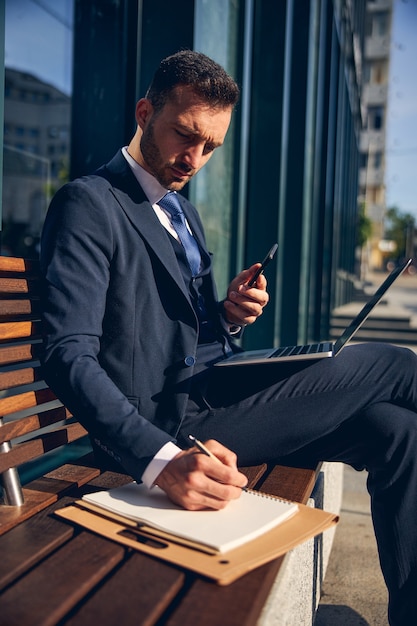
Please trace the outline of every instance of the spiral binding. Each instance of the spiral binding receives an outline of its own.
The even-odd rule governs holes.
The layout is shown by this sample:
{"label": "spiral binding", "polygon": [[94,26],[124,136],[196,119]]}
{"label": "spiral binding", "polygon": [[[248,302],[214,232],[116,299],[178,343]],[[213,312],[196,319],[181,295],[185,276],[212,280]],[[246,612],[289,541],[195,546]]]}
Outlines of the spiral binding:
{"label": "spiral binding", "polygon": [[283,503],[288,505],[292,504],[292,501],[259,491],[253,490],[254,489],[245,488],[244,491],[251,494],[264,498],[269,499]]}

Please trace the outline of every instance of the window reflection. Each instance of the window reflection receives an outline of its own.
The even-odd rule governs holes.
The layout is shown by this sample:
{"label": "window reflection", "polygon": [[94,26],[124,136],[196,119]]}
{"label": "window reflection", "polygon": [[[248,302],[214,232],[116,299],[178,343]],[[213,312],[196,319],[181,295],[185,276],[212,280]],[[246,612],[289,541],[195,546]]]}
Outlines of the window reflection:
{"label": "window reflection", "polygon": [[[235,130],[233,117],[231,126],[221,150],[216,151],[210,161],[190,183],[190,198],[198,208],[204,222],[209,249],[214,255],[214,270],[221,298],[226,291],[230,276],[230,249],[232,237],[233,197],[233,165],[234,157],[233,150]],[[237,77],[238,39],[239,11],[240,5],[239,1],[209,0],[197,0],[195,4],[195,26],[194,43],[195,49],[205,53],[223,66],[232,76]]]}
{"label": "window reflection", "polygon": [[38,253],[39,238],[46,210],[51,196],[68,178],[70,149],[73,0],[5,0],[5,69],[3,181],[1,254],[36,257]]}

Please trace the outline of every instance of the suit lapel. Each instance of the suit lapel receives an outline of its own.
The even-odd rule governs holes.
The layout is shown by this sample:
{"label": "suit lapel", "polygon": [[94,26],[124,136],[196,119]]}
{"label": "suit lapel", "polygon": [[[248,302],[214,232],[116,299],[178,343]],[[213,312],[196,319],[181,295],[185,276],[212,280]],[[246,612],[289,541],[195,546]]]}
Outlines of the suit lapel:
{"label": "suit lapel", "polygon": [[120,151],[106,166],[96,173],[103,176],[113,185],[111,191],[133,226],[147,242],[168,272],[173,278],[189,302],[189,295],[176,259],[174,251],[171,245],[167,245],[167,236],[152,207]]}

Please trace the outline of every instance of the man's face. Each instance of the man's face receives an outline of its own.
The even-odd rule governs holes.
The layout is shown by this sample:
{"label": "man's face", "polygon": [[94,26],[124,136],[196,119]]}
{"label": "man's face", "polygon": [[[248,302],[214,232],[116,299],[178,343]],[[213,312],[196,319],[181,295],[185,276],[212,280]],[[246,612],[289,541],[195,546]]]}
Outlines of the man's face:
{"label": "man's face", "polygon": [[232,108],[214,108],[195,96],[190,88],[177,88],[177,99],[167,102],[161,111],[155,113],[149,101],[142,101],[148,109],[147,114],[142,116],[141,122],[142,134],[138,162],[150,173],[167,189],[179,191],[207,162],[213,154],[214,149],[222,145],[230,123]]}

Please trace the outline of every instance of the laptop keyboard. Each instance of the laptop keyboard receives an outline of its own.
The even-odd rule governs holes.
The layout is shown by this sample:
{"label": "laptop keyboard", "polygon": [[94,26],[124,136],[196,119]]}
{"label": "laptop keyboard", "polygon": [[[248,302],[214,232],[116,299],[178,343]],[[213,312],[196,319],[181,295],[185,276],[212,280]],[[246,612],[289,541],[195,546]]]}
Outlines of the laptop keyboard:
{"label": "laptop keyboard", "polygon": [[332,349],[332,344],[328,342],[321,342],[319,343],[312,344],[293,346],[279,347],[271,354],[270,359],[278,356],[286,356],[308,354],[314,354],[331,351]]}

